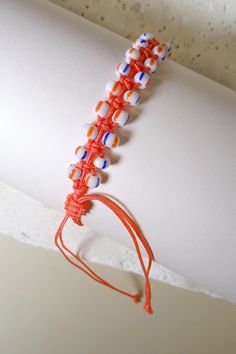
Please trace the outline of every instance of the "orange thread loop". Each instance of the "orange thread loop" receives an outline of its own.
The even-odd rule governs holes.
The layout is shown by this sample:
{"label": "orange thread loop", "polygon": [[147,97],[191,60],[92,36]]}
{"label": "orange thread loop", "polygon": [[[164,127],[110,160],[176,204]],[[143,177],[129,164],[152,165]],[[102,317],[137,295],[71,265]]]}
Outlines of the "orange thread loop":
{"label": "orange thread loop", "polygon": [[[153,312],[151,305],[151,288],[149,278],[149,274],[154,256],[150,246],[139,227],[132,217],[115,202],[106,196],[101,194],[93,194],[87,194],[81,197],[77,200],[74,199],[74,194],[70,194],[67,198],[67,201],[65,207],[67,213],[58,230],[55,237],[55,242],[58,247],[67,260],[75,266],[84,271],[83,269],[74,262],[67,256],[66,252],[70,254],[75,260],[85,266],[86,270],[85,272],[95,280],[133,299],[135,303],[139,302],[139,295],[137,294],[133,295],[124,291],[114,287],[96,274],[82,261],[80,257],[68,249],[65,245],[62,238],[62,231],[69,217],[71,217],[77,224],[82,226],[81,216],[85,214],[88,209],[88,202],[98,200],[112,210],[114,214],[118,217],[129,233],[133,241],[145,278],[145,292],[146,298],[144,308],[147,313],[152,314]],[[144,263],[138,241],[139,240],[147,253],[149,258],[148,266],[146,267]],[[61,245],[58,242],[60,239]]]}

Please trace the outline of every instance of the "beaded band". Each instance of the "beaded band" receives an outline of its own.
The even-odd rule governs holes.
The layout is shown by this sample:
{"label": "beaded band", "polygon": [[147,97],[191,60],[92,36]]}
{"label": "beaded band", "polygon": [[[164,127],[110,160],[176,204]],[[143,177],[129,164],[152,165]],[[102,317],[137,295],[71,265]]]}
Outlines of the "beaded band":
{"label": "beaded band", "polygon": [[[69,217],[77,224],[82,226],[81,217],[89,210],[91,201],[99,201],[111,209],[120,220],[128,231],[134,243],[145,278],[145,286],[146,300],[143,308],[150,314],[153,312],[151,306],[151,289],[149,279],[149,274],[154,256],[150,246],[134,219],[109,197],[101,194],[87,194],[88,190],[94,188],[98,187],[102,180],[100,170],[106,169],[111,163],[109,157],[103,152],[108,148],[115,148],[119,143],[119,137],[113,131],[115,127],[122,127],[128,122],[129,114],[124,108],[128,106],[136,106],[140,101],[140,95],[136,89],[145,89],[149,84],[151,75],[155,73],[160,63],[171,55],[171,46],[168,44],[162,44],[154,38],[152,34],[148,33],[144,33],[133,43],[133,47],[128,49],[125,54],[125,60],[116,66],[115,72],[118,80],[108,82],[105,87],[107,94],[107,98],[98,102],[95,108],[97,116],[97,122],[93,124],[87,123],[82,127],[82,133],[88,140],[84,146],[77,147],[75,151],[77,162],[69,166],[68,175],[73,182],[73,192],[67,196],[65,204],[66,214],[55,236],[55,243],[66,259],[73,265],[88,275],[96,281],[120,293],[132,298],[135,302],[139,302],[139,294],[132,295],[113,286],[100,277],[85,264],[79,256],[71,251],[64,243],[62,236],[62,230]],[[139,242],[144,246],[149,258],[149,262],[146,268],[140,251]]]}

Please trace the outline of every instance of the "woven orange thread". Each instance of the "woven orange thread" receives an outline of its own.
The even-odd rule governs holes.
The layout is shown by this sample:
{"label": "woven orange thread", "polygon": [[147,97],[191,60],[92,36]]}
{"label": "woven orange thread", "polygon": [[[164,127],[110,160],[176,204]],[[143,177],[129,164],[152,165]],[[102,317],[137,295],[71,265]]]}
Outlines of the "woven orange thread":
{"label": "woven orange thread", "polygon": [[[145,290],[146,300],[143,308],[150,314],[153,313],[151,305],[151,288],[149,278],[149,274],[154,256],[150,245],[137,224],[133,218],[113,200],[107,196],[95,193],[91,194],[87,194],[88,188],[85,182],[85,178],[88,173],[95,175],[97,169],[93,163],[94,159],[99,156],[104,157],[103,151],[106,147],[102,142],[103,135],[107,132],[112,132],[117,125],[112,120],[112,116],[115,111],[124,109],[128,104],[123,98],[124,93],[128,90],[132,90],[139,87],[139,84],[135,83],[133,78],[138,71],[146,72],[150,69],[144,66],[145,59],[149,58],[158,59],[158,54],[154,55],[151,50],[156,46],[160,46],[160,42],[153,38],[147,40],[148,46],[139,48],[140,55],[139,60],[130,59],[130,71],[128,75],[120,75],[119,82],[121,86],[119,93],[116,96],[111,93],[106,101],[109,103],[109,110],[106,116],[102,118],[98,114],[96,125],[98,129],[98,134],[95,140],[88,140],[84,147],[88,152],[88,156],[86,160],[82,160],[78,163],[78,167],[82,172],[80,179],[73,182],[73,192],[69,194],[66,198],[65,206],[66,214],[57,231],[55,238],[55,243],[65,258],[74,266],[82,271],[94,280],[124,295],[133,299],[135,303],[139,302],[139,295],[126,292],[115,287],[96,274],[78,255],[74,253],[65,245],[62,235],[62,231],[69,217],[77,224],[82,226],[81,217],[87,213],[90,207],[92,201],[98,201],[107,206],[117,216],[129,233],[133,241],[145,279]],[[147,267],[145,266],[139,246],[139,241],[147,253],[149,259]]]}

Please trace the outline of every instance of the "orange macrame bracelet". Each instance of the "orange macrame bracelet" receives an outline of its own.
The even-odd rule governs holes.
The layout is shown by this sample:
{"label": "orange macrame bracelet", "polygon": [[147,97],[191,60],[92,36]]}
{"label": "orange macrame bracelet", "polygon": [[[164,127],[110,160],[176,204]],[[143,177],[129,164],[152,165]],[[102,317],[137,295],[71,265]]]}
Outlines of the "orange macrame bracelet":
{"label": "orange macrame bracelet", "polygon": [[[154,256],[151,247],[134,219],[120,206],[110,198],[101,194],[87,194],[88,190],[92,188],[98,187],[102,179],[99,171],[106,168],[110,165],[110,160],[104,153],[105,148],[115,148],[119,143],[119,137],[112,132],[116,126],[123,127],[129,118],[129,114],[124,108],[130,105],[137,105],[140,100],[140,95],[135,89],[145,89],[149,83],[151,74],[155,73],[157,68],[161,61],[170,56],[172,47],[168,44],[162,44],[158,41],[149,33],[144,33],[133,43],[133,47],[128,49],[125,54],[125,61],[117,65],[116,69],[117,81],[111,81],[107,83],[106,88],[108,96],[106,100],[99,101],[95,108],[97,115],[97,122],[93,124],[86,123],[82,129],[82,133],[89,139],[84,146],[79,146],[75,152],[78,162],[69,166],[68,176],[73,182],[73,192],[67,196],[65,204],[66,214],[59,227],[56,233],[55,239],[55,243],[63,255],[71,264],[85,273],[96,281],[124,295],[133,299],[135,303],[139,302],[139,295],[126,292],[115,287],[96,274],[78,255],[74,253],[65,245],[62,235],[62,231],[69,217],[77,224],[82,226],[81,217],[88,212],[91,202],[96,200],[102,203],[112,210],[128,231],[133,241],[145,278],[145,293],[146,297],[144,308],[147,313],[152,314],[153,312],[151,305],[151,288],[149,278],[149,274]],[[149,259],[148,265],[145,266],[139,246],[139,241],[146,251]]]}

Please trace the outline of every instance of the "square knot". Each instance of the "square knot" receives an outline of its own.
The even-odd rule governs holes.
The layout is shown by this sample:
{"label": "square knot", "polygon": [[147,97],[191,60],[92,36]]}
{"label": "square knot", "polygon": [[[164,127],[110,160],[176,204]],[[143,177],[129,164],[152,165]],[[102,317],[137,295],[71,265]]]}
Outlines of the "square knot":
{"label": "square knot", "polygon": [[130,77],[123,76],[120,78],[120,82],[125,85],[125,86],[127,90],[131,90],[134,86],[133,78],[132,80]]}
{"label": "square knot", "polygon": [[72,218],[74,222],[80,225],[82,225],[81,221],[81,217],[88,211],[88,202],[80,202],[80,197],[79,199],[75,192],[67,196],[65,204],[65,209],[68,215]]}
{"label": "square knot", "polygon": [[[99,142],[93,141],[90,146],[90,149],[94,151],[97,151],[98,153],[102,152],[102,151],[104,148]],[[110,130],[110,125],[106,124],[106,122],[103,123],[102,124],[101,122],[100,127],[104,128],[104,130]],[[93,166],[92,164],[91,166]]]}
{"label": "square knot", "polygon": [[122,109],[122,108],[124,105],[124,100],[122,98],[114,96],[110,96],[108,100],[109,104],[113,106],[116,110]]}

